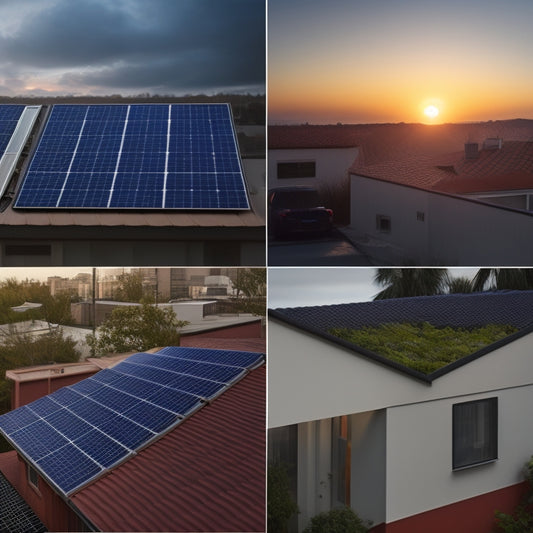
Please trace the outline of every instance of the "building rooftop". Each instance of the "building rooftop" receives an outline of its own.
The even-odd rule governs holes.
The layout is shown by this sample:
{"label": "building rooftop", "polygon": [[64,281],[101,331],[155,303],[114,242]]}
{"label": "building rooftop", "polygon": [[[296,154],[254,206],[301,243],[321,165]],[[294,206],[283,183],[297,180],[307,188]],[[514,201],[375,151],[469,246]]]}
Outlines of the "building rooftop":
{"label": "building rooftop", "polygon": [[533,142],[519,141],[502,142],[501,148],[480,148],[475,158],[465,158],[465,151],[433,156],[419,156],[398,160],[391,160],[365,166],[355,163],[349,170],[355,174],[424,189],[455,194],[481,192],[533,189]]}
{"label": "building rooftop", "polygon": [[[165,348],[150,354],[134,354],[90,377],[0,417],[1,431],[25,459],[30,462],[57,492],[73,502],[87,522],[103,531],[264,531],[265,401],[265,374],[263,353],[235,351],[235,341],[232,349]],[[177,513],[182,507],[188,511]]]}
{"label": "building rooftop", "polygon": [[[466,294],[453,294],[371,301],[373,302],[279,309],[269,311],[270,316],[362,355],[367,356],[379,362],[393,367],[419,378],[429,381],[496,348],[503,343],[510,342],[519,336],[533,330],[533,291],[498,291]],[[389,359],[347,340],[342,339],[332,333],[335,328],[358,330],[369,327],[374,328],[387,324],[408,324],[427,323],[437,328],[461,328],[465,330],[496,324],[515,328],[518,332],[487,346],[480,346],[480,349],[428,375],[415,371],[403,364],[397,364]]]}
{"label": "building rooftop", "polygon": [[295,126],[269,126],[268,131],[268,139],[269,149],[291,149],[334,148],[353,148],[359,145],[356,138],[358,136],[348,129],[338,126],[305,125],[299,125]]}

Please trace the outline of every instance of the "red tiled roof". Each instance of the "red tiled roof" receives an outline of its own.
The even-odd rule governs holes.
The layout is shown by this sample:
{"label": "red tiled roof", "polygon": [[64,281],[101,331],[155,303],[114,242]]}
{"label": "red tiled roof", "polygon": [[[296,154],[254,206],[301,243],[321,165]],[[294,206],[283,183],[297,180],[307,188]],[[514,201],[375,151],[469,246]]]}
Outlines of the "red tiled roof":
{"label": "red tiled roof", "polygon": [[268,131],[268,141],[269,149],[301,149],[324,148],[352,148],[358,146],[357,135],[357,131],[350,127],[323,125],[299,125],[297,126],[269,126]]}
{"label": "red tiled roof", "polygon": [[364,166],[354,164],[350,169],[351,173],[401,184],[444,192],[455,193],[480,192],[529,189],[533,188],[533,142],[510,141],[504,142],[501,149],[480,150],[477,159],[465,159],[464,152],[456,152],[443,156],[419,157],[390,161]]}
{"label": "red tiled roof", "polygon": [[215,338],[195,336],[181,336],[180,341],[180,346],[211,349],[230,350],[256,352],[266,352],[266,338]]}
{"label": "red tiled roof", "polygon": [[210,404],[200,410],[172,431],[105,476],[71,497],[72,501],[96,526],[105,531],[173,531],[177,532],[202,531],[265,531],[265,414],[266,410],[265,385],[266,372],[264,365],[249,374]]}

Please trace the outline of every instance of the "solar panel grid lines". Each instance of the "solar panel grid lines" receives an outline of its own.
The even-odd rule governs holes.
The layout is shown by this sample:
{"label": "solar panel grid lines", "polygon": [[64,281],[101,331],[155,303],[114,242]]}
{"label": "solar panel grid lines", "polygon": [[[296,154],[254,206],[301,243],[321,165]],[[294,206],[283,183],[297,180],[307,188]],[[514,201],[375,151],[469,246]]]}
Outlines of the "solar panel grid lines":
{"label": "solar panel grid lines", "polygon": [[15,200],[14,208],[45,209],[185,209],[250,210],[242,167],[229,104],[109,104],[105,105],[58,105],[54,106],[28,170]]}
{"label": "solar panel grid lines", "polygon": [[177,347],[162,350],[153,354],[141,353],[133,355],[110,369],[105,369],[90,377],[4,415],[0,416],[0,430],[15,447],[61,493],[68,497],[111,469],[116,467],[185,421],[206,404],[204,396],[211,402],[235,382],[241,379],[251,368],[264,360],[263,354],[217,350],[181,348]]}
{"label": "solar panel grid lines", "polygon": [[0,107],[0,157],[4,153],[17,125],[18,121],[26,106],[24,105],[2,104]]}

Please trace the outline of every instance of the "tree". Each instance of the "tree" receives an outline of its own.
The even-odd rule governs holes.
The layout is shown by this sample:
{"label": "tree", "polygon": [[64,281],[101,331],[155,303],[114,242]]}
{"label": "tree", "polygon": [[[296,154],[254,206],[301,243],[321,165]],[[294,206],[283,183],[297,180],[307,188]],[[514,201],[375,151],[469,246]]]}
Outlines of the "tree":
{"label": "tree", "polygon": [[[249,313],[265,317],[266,311],[267,277],[266,268],[251,268],[249,269],[239,269],[237,273],[237,277],[232,286],[237,290],[237,297],[239,300],[239,311]],[[241,295],[245,297],[239,298]]]}
{"label": "tree", "polygon": [[473,282],[467,277],[458,277],[456,278],[450,278],[448,282],[448,293],[462,294],[473,293]]}
{"label": "tree", "polygon": [[6,370],[35,365],[53,363],[66,363],[78,361],[80,355],[76,348],[76,343],[72,338],[64,336],[62,331],[59,329],[38,337],[27,334],[13,333],[2,338],[2,343],[0,347],[0,382],[0,413],[10,409],[10,383],[4,379]]}
{"label": "tree", "polygon": [[143,277],[141,272],[134,272],[130,273],[123,273],[118,278],[120,284],[116,291],[115,296],[116,300],[130,302],[141,302],[144,296]]}
{"label": "tree", "polygon": [[87,342],[96,355],[104,355],[110,353],[120,353],[134,351],[144,351],[157,347],[179,345],[180,336],[178,329],[186,325],[187,321],[179,321],[171,308],[161,308],[148,304],[140,306],[119,307],[113,310],[110,317],[99,327],[96,335],[87,335]]}
{"label": "tree", "polygon": [[376,284],[386,287],[375,296],[374,300],[418,296],[427,296],[432,295],[445,294],[449,279],[447,269],[437,268],[379,268],[374,278]]}
{"label": "tree", "polygon": [[533,269],[527,268],[483,268],[479,270],[474,278],[473,285],[474,291],[493,290],[529,290],[533,289]]}

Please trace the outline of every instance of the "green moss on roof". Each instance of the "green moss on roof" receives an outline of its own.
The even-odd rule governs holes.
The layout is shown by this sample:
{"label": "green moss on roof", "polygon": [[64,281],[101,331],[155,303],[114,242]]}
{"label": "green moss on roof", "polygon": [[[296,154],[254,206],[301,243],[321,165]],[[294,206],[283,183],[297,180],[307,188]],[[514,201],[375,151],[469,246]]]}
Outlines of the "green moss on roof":
{"label": "green moss on roof", "polygon": [[423,373],[429,374],[451,363],[475,352],[517,331],[514,326],[493,324],[468,329],[448,327],[437,327],[425,322],[420,324],[404,323],[384,324],[378,327],[366,327],[361,329],[339,328],[330,328],[329,333],[360,347],[364,348],[407,367]]}

